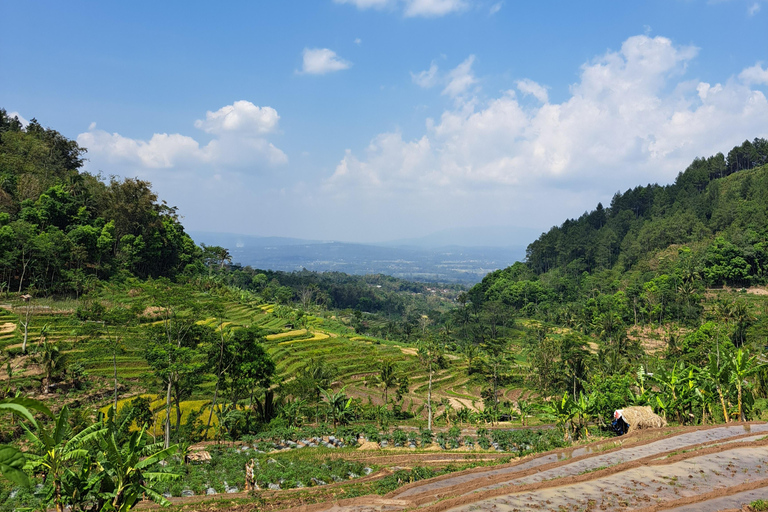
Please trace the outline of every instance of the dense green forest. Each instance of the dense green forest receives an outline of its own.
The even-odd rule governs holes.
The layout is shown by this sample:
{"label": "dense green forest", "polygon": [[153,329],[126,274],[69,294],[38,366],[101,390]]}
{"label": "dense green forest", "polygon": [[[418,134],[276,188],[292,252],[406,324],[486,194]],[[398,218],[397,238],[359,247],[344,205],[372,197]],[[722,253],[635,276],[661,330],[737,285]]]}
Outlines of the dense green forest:
{"label": "dense green forest", "polygon": [[5,110],[0,109],[0,265],[0,280],[5,290],[19,291],[31,289],[43,294],[80,294],[93,279],[108,279],[121,275],[134,275],[141,278],[162,276],[173,277],[185,272],[194,272],[201,263],[201,251],[184,231],[175,209],[158,200],[149,183],[138,179],[120,179],[113,177],[106,182],[100,177],[80,171],[86,150],[54,130],[44,128],[34,119],[24,128],[16,118],[9,118]]}

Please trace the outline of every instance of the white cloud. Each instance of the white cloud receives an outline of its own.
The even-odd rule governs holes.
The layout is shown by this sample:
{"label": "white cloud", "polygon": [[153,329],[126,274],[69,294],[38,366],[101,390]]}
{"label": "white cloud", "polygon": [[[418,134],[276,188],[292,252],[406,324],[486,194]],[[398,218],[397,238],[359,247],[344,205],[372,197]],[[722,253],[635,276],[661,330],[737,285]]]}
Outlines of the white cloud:
{"label": "white cloud", "polygon": [[355,6],[359,9],[370,9],[368,8],[380,9],[388,6],[392,4],[392,0],[334,0],[335,3],[344,4],[351,4]]}
{"label": "white cloud", "polygon": [[434,86],[438,83],[438,66],[433,60],[428,70],[426,70],[416,73],[411,72],[412,81],[416,84],[423,88],[430,88]]}
{"label": "white cloud", "polygon": [[107,166],[111,169],[131,168],[143,172],[154,169],[199,170],[204,172],[221,168],[249,168],[267,165],[278,165],[287,162],[287,155],[263,138],[265,134],[275,131],[279,117],[274,109],[267,107],[259,107],[247,101],[237,101],[214,112],[207,112],[205,120],[196,120],[195,127],[215,136],[212,140],[203,146],[192,137],[180,134],[155,133],[149,140],[135,139],[97,129],[95,123],[91,123],[89,130],[77,136],[77,143],[88,149],[89,161],[88,168]]}
{"label": "white cloud", "polygon": [[468,0],[334,0],[335,3],[344,4],[351,4],[361,10],[372,9],[380,10],[386,8],[391,8],[402,7],[403,15],[407,17],[441,17],[455,12],[459,12],[469,8],[469,4]]}
{"label": "white cloud", "polygon": [[444,94],[454,98],[463,94],[477,81],[472,71],[472,66],[475,59],[475,55],[471,55],[455,68],[448,73],[448,83],[443,91]]}
{"label": "white cloud", "polygon": [[516,85],[519,91],[526,95],[531,95],[543,103],[548,103],[548,95],[547,88],[529,79],[517,80]]}
{"label": "white cloud", "polygon": [[503,0],[492,5],[489,11],[490,16],[494,15],[500,11],[503,5]]}
{"label": "white cloud", "polygon": [[748,9],[748,14],[749,16],[753,16],[759,12],[761,8],[760,4],[758,2],[754,2]]}
{"label": "white cloud", "polygon": [[10,119],[17,118],[24,128],[25,127],[29,124],[29,121],[20,114],[18,112],[14,111],[15,112],[8,112],[7,115]]}
{"label": "white cloud", "polygon": [[[534,95],[542,104],[537,106],[521,105],[513,89],[481,104],[477,99],[460,100],[437,119],[426,119],[426,132],[413,140],[404,140],[399,132],[376,135],[362,157],[348,150],[327,185],[336,195],[364,202],[398,192],[400,203],[417,204],[422,211],[438,212],[467,222],[471,215],[489,216],[501,211],[533,226],[545,226],[591,207],[599,200],[609,200],[615,191],[651,182],[668,183],[697,156],[706,156],[729,149],[747,138],[768,136],[768,99],[751,84],[765,83],[766,71],[759,64],[717,85],[684,78],[687,65],[696,56],[697,48],[675,45],[667,38],[641,35],[628,38],[618,51],[610,51],[582,66],[579,80],[570,87],[570,96],[560,103],[549,103],[545,87],[525,78],[515,83],[520,93]],[[473,83],[470,57],[452,77],[447,94],[460,95]]]}
{"label": "white cloud", "polygon": [[314,49],[305,48],[303,52],[303,64],[302,73],[309,74],[324,74],[348,69],[351,65],[351,63],[341,58],[332,50],[325,48],[312,48]]}
{"label": "white cloud", "polygon": [[195,121],[195,127],[211,134],[220,134],[226,132],[248,132],[262,134],[273,132],[277,125],[279,117],[275,109],[268,107],[259,107],[248,101],[240,100],[224,107],[215,112],[207,111],[205,120],[199,120]]}
{"label": "white cloud", "polygon": [[462,11],[468,8],[468,4],[463,0],[406,0],[404,15],[407,17],[437,17],[444,16],[451,13]]}
{"label": "white cloud", "polygon": [[768,67],[764,70],[759,62],[753,66],[742,71],[739,76],[742,81],[749,85],[756,84],[768,85]]}
{"label": "white cloud", "polygon": [[354,45],[355,44],[359,46],[362,44],[362,40],[360,38],[356,38],[354,41]]}

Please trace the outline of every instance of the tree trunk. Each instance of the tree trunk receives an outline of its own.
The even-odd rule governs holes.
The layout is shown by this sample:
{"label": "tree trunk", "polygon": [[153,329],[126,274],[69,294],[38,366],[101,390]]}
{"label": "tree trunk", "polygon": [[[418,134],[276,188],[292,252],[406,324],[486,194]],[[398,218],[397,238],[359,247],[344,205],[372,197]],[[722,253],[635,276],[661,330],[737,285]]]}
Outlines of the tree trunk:
{"label": "tree trunk", "polygon": [[218,365],[217,370],[217,378],[214,395],[205,431],[204,439],[207,439],[208,432],[211,424],[214,410],[217,404],[217,400],[221,377],[223,360],[224,338],[223,332],[223,328],[221,325],[221,318],[220,320],[220,332],[221,336],[220,347],[220,356]]}
{"label": "tree trunk", "polygon": [[729,417],[727,412],[727,408],[725,402],[724,397],[720,388],[718,386],[717,390],[721,403],[724,415],[724,419],[725,423],[729,423]]}
{"label": "tree trunk", "polygon": [[56,510],[58,512],[63,512],[62,496],[61,495],[62,491],[61,486],[61,482],[58,478],[55,481],[55,493],[54,498]]}
{"label": "tree trunk", "polygon": [[742,399],[742,386],[740,380],[737,386],[738,404],[738,408],[739,420],[742,422],[746,421],[745,415],[743,414]]}
{"label": "tree trunk", "polygon": [[432,381],[432,364],[430,360],[429,367],[429,374],[428,397],[427,403],[428,407],[428,430],[432,431],[432,407],[431,403]]}
{"label": "tree trunk", "polygon": [[113,347],[113,365],[114,387],[114,413],[117,414],[118,389],[117,373],[116,360],[116,347]]}
{"label": "tree trunk", "polygon": [[26,354],[26,349],[28,338],[28,330],[30,310],[30,305],[28,301],[26,308],[25,320],[22,324],[24,328],[22,348],[22,354]]}
{"label": "tree trunk", "polygon": [[166,414],[164,432],[164,449],[169,448],[170,444],[170,420],[171,398],[171,377],[169,374],[168,381],[166,399]]}

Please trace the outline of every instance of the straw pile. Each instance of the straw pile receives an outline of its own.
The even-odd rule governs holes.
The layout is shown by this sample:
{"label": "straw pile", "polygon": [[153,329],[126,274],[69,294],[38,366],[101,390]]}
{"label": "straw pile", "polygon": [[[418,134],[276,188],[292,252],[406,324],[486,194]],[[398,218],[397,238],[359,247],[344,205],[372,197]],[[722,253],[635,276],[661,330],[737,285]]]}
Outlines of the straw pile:
{"label": "straw pile", "polygon": [[667,421],[655,414],[649,406],[642,407],[636,406],[623,408],[622,413],[624,420],[629,426],[629,432],[636,430],[652,428],[659,428],[667,426]]}
{"label": "straw pile", "polygon": [[359,445],[358,450],[380,450],[381,448],[379,444],[375,442],[367,441]]}

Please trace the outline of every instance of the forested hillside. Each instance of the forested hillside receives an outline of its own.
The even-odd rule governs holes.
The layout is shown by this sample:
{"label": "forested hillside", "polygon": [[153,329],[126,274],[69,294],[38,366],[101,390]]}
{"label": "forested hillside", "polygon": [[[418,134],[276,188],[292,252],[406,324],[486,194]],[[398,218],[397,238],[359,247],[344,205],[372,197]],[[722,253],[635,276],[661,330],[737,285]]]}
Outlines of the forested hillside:
{"label": "forested hillside", "polygon": [[43,294],[82,293],[96,279],[107,279],[125,272],[141,277],[174,276],[187,270],[199,269],[201,251],[184,231],[175,209],[159,201],[148,182],[137,179],[119,179],[112,176],[107,183],[100,177],[80,171],[86,151],[54,130],[43,128],[34,118],[26,128],[0,108],[0,263],[0,282],[4,290],[20,291],[31,288]]}
{"label": "forested hillside", "polygon": [[670,186],[648,185],[616,194],[607,209],[600,203],[594,210],[551,229],[528,246],[526,262],[490,274],[470,292],[473,301],[501,300],[517,309],[532,313],[546,311],[548,316],[566,321],[587,298],[594,298],[597,292],[622,291],[627,304],[622,320],[632,323],[684,319],[695,321],[701,312],[694,299],[707,287],[733,286],[742,287],[765,283],[767,278],[768,250],[768,140],[756,139],[731,150],[726,157],[721,153],[706,159],[696,159]]}

